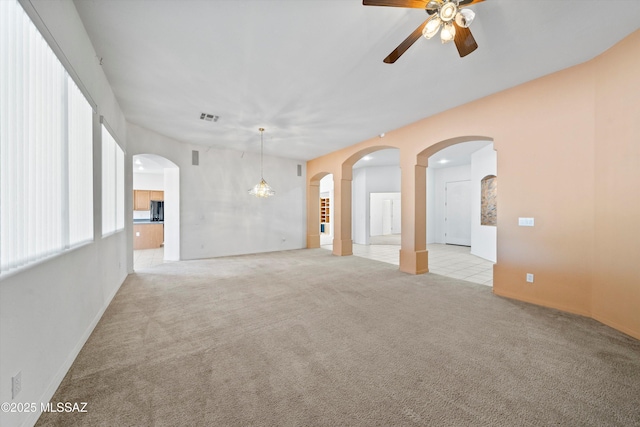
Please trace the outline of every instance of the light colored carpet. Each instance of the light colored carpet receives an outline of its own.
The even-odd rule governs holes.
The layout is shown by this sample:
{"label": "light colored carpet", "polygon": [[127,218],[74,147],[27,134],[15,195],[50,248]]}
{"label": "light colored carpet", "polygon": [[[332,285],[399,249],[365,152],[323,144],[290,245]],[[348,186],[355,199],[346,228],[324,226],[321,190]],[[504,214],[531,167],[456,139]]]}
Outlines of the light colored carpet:
{"label": "light colored carpet", "polygon": [[163,264],[129,276],[54,395],[53,402],[88,402],[86,414],[44,413],[38,426],[559,426],[640,426],[640,342],[592,320],[493,296],[490,288],[432,274],[413,276],[398,272],[397,266],[356,257],[335,257],[322,248]]}

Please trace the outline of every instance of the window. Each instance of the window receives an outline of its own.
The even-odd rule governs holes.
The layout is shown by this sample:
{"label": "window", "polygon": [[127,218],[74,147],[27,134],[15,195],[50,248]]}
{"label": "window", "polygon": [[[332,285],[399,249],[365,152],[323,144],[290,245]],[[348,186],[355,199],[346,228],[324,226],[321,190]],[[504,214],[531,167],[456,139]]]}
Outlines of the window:
{"label": "window", "polygon": [[23,9],[17,2],[1,0],[0,5],[0,274],[19,268],[93,239],[93,176],[92,129],[93,109]]}
{"label": "window", "polygon": [[103,124],[102,129],[102,236],[124,229],[124,153],[111,134]]}

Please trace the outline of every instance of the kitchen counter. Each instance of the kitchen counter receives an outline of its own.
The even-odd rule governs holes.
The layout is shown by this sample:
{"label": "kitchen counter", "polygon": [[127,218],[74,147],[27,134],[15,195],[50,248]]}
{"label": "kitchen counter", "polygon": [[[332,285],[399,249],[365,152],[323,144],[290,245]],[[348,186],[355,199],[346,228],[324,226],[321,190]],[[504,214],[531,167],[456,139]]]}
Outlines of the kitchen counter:
{"label": "kitchen counter", "polygon": [[162,221],[151,221],[147,219],[142,220],[135,220],[133,225],[134,237],[133,246],[134,250],[158,248],[163,246],[164,238],[164,226]]}

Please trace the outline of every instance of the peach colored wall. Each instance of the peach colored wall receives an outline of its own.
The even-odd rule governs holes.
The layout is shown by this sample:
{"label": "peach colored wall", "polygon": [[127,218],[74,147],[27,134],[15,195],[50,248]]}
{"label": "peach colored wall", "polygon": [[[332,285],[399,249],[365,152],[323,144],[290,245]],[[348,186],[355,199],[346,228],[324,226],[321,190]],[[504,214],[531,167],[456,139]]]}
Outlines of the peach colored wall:
{"label": "peach colored wall", "polygon": [[[500,181],[498,220],[498,261],[494,269],[494,293],[500,295],[590,316],[640,338],[640,281],[638,270],[640,232],[636,221],[640,218],[638,126],[640,120],[637,89],[640,85],[640,34],[639,30],[596,59],[422,120],[385,134],[384,145],[399,148],[402,168],[403,228],[401,253],[416,265],[404,265],[402,256],[400,270],[417,273],[427,270],[423,240],[425,213],[422,188],[416,196],[416,179],[426,156],[445,145],[465,140],[492,138],[498,154],[498,174]],[[332,173],[344,193],[349,182],[352,162],[380,144],[380,138],[374,138],[308,162],[308,177],[324,172]],[[350,240],[350,216],[345,216],[336,238],[342,244],[336,255],[348,254],[344,247]],[[350,210],[350,199],[335,197],[335,218]],[[535,227],[518,227],[518,217],[535,217]],[[309,237],[318,222],[313,212],[309,212]],[[525,283],[525,273],[535,273],[535,284]]]}
{"label": "peach colored wall", "polygon": [[594,61],[596,84],[595,209],[595,245],[596,253],[594,265],[595,272],[592,297],[592,313],[595,318],[640,339],[640,77],[640,33],[636,33]]}

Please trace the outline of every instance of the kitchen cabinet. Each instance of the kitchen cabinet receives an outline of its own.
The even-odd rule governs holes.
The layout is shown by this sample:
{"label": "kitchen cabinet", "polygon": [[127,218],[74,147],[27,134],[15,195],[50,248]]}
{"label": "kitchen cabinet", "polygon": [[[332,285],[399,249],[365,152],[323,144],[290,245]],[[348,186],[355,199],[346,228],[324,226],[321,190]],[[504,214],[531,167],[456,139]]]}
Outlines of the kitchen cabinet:
{"label": "kitchen cabinet", "polygon": [[134,190],[134,210],[140,211],[141,210],[150,210],[150,190]]}
{"label": "kitchen cabinet", "polygon": [[164,240],[164,225],[161,223],[141,223],[133,225],[134,233],[134,250],[159,248],[163,246]]}
{"label": "kitchen cabinet", "polygon": [[134,210],[138,211],[143,210],[149,211],[150,207],[150,201],[154,200],[157,201],[164,201],[164,192],[155,190],[134,190]]}
{"label": "kitchen cabinet", "polygon": [[164,192],[162,191],[157,191],[151,190],[150,193],[150,200],[155,201],[164,201]]}

